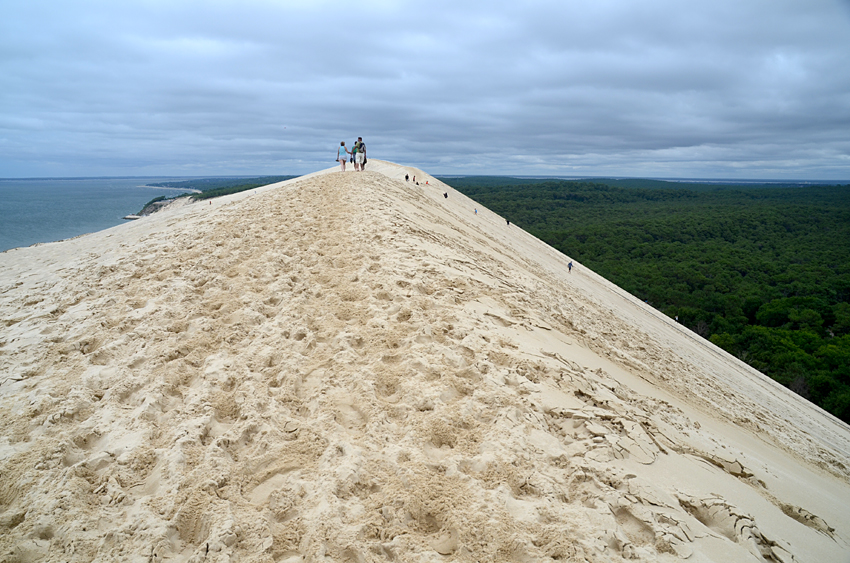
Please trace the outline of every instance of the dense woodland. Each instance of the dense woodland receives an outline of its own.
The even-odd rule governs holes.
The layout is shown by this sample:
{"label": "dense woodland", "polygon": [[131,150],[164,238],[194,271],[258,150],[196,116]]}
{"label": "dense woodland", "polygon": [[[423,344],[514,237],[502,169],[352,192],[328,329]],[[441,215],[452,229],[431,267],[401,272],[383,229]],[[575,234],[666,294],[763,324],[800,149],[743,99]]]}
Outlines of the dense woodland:
{"label": "dense woodland", "polygon": [[784,385],[844,420],[850,423],[850,186],[725,186],[640,180],[560,181],[491,177],[442,178],[449,184],[637,296]]}

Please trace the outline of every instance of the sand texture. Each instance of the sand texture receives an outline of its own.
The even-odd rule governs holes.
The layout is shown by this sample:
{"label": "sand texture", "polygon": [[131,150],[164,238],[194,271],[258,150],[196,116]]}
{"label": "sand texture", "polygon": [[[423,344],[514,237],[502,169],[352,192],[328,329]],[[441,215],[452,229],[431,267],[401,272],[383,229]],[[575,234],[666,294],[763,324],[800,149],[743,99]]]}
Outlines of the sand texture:
{"label": "sand texture", "polygon": [[[651,561],[823,563],[850,561],[850,428],[576,263],[568,274],[568,258],[419,170],[371,159],[366,172],[330,170],[216,200],[179,207],[98,233],[0,254],[0,562],[210,562]],[[419,187],[403,180],[415,173]]]}

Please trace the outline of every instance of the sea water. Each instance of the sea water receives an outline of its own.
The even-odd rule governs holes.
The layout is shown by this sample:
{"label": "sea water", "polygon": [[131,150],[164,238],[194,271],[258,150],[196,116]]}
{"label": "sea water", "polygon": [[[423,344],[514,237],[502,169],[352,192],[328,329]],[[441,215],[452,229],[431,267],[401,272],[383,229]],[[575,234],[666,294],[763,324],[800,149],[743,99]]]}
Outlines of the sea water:
{"label": "sea water", "polygon": [[145,187],[146,184],[174,180],[185,180],[189,178],[105,178],[39,179],[0,179],[0,252],[13,248],[28,246],[37,243],[61,240],[105,229],[125,222],[124,216],[138,213],[148,201],[161,195],[169,197],[188,191],[183,189]]}

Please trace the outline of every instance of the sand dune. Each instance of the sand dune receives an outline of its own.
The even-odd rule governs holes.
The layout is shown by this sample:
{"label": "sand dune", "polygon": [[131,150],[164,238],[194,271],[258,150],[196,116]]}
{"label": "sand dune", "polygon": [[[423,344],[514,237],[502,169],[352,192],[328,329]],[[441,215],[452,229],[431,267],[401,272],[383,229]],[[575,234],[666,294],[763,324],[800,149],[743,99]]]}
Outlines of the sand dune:
{"label": "sand dune", "polygon": [[[326,171],[213,201],[185,206],[82,238],[0,253],[0,561],[211,561],[270,562],[323,561],[563,561],[834,562],[850,560],[850,428],[578,265],[569,274],[566,257],[419,170],[371,159],[366,173]],[[404,181],[405,173],[416,174],[419,186]]]}

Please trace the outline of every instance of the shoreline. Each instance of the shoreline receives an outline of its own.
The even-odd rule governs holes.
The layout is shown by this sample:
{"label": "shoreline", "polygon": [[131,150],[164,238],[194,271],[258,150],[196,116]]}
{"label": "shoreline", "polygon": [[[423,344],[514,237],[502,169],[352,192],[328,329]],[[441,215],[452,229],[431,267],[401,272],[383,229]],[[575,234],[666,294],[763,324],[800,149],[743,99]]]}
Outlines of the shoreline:
{"label": "shoreline", "polygon": [[189,188],[164,187],[160,186],[146,185],[141,185],[137,187],[146,188],[157,189],[162,190],[179,191],[185,193],[204,193],[200,190]]}
{"label": "shoreline", "polygon": [[124,223],[121,217],[138,212],[143,205],[158,194],[171,198],[179,193],[171,189],[142,186],[139,182],[156,183],[170,179],[165,176],[147,179],[109,179],[5,181],[0,184],[0,251],[27,247],[40,243],[51,243],[102,230]]}

